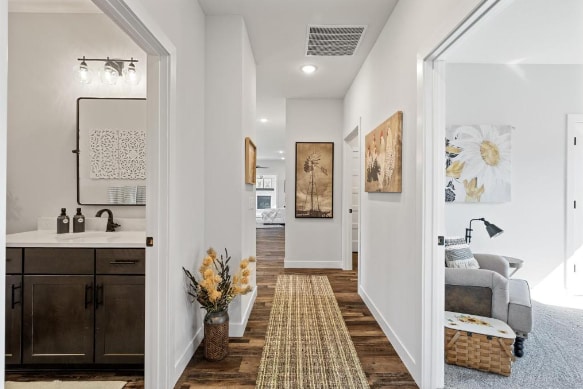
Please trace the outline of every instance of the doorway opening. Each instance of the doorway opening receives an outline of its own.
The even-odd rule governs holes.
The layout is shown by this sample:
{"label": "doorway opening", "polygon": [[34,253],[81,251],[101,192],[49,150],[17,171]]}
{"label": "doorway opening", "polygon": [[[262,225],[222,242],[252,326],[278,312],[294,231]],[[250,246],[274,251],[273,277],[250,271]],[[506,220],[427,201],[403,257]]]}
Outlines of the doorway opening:
{"label": "doorway opening", "polygon": [[343,238],[343,269],[346,270],[360,269],[359,264],[360,258],[359,254],[360,246],[360,174],[361,169],[360,156],[360,126],[356,126],[344,139],[343,150]]}

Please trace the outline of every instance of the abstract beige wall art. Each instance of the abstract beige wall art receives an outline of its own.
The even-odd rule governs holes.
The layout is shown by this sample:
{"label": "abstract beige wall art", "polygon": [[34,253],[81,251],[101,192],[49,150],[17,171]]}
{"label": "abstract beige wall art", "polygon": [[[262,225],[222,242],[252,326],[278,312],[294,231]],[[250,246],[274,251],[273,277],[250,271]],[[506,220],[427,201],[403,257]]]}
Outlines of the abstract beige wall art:
{"label": "abstract beige wall art", "polygon": [[372,131],[365,138],[365,192],[402,192],[402,135],[403,113],[398,111]]}
{"label": "abstract beige wall art", "polygon": [[245,184],[256,184],[256,147],[253,141],[249,137],[245,137]]}
{"label": "abstract beige wall art", "polygon": [[295,218],[333,218],[333,175],[334,153],[334,142],[296,142],[296,166],[295,177],[296,181],[295,202]]}
{"label": "abstract beige wall art", "polygon": [[511,132],[514,127],[507,125],[460,125],[448,127],[446,131],[446,150],[445,154],[446,162],[446,179],[445,198],[446,202],[466,202],[497,203],[510,201],[511,195]]}

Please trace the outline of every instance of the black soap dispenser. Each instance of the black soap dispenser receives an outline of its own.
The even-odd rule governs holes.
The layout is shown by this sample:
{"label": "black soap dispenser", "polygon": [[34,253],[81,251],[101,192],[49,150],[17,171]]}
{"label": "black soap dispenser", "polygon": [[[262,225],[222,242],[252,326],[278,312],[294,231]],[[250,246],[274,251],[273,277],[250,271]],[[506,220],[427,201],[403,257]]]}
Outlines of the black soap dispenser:
{"label": "black soap dispenser", "polygon": [[58,216],[57,221],[57,234],[68,233],[69,233],[70,229],[69,224],[69,218],[66,214],[66,208],[61,208],[61,214]]}
{"label": "black soap dispenser", "polygon": [[81,212],[81,208],[77,208],[77,212],[75,216],[74,214],[73,221],[73,231],[74,233],[85,232],[85,218],[82,214]]}

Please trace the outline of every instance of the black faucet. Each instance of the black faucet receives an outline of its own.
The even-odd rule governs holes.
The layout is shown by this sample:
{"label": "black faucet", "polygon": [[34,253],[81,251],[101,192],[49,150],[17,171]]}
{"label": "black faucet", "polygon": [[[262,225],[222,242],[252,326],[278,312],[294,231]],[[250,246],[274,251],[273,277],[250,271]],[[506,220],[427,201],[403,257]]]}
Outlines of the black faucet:
{"label": "black faucet", "polygon": [[113,214],[111,210],[109,209],[101,209],[96,213],[96,217],[101,217],[103,213],[103,212],[107,212],[108,216],[108,218],[106,232],[115,232],[115,228],[121,226],[118,224],[113,222]]}

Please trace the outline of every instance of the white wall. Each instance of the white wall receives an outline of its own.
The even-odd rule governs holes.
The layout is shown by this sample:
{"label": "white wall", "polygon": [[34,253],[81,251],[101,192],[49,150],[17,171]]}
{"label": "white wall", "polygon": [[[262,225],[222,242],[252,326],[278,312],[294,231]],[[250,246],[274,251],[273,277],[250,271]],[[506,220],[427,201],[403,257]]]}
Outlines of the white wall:
{"label": "white wall", "polygon": [[[146,57],[144,52],[103,14],[57,14],[9,13],[8,143],[7,232],[12,233],[36,229],[37,216],[58,216],[61,207],[66,207],[69,215],[73,216],[76,206],[76,156],[70,151],[76,148],[76,106],[78,97],[146,97]],[[135,66],[143,76],[139,86],[130,86],[121,81],[114,86],[107,86],[101,83],[81,84],[75,79],[74,68],[78,66],[77,58],[84,55],[89,58],[103,58],[107,57],[126,58],[134,57],[140,61]],[[145,217],[145,207],[122,207],[108,206],[113,212],[115,217]],[[102,206],[81,206],[85,216],[93,216]],[[104,63],[88,62],[90,69]]]}
{"label": "white wall", "polygon": [[428,54],[479,2],[478,0],[406,0],[398,3],[376,43],[350,88],[344,100],[344,136],[348,135],[361,116],[362,120],[361,141],[364,145],[364,136],[396,111],[402,110],[404,114],[403,133],[403,188],[401,194],[361,193],[361,250],[359,292],[369,307],[417,383],[421,385],[423,371],[428,371],[429,366],[422,366],[421,340],[422,336],[422,260],[421,239],[423,222],[419,171],[424,155],[418,154],[417,120],[423,109],[417,105],[417,59]]}
{"label": "white wall", "polygon": [[[342,100],[336,99],[288,99],[286,106],[286,156],[294,156],[286,158],[286,174],[289,178],[286,182],[286,201],[287,207],[285,241],[285,267],[320,268],[342,268],[342,230],[341,215],[342,163],[341,159],[343,138],[342,134],[343,122],[343,111]],[[323,219],[295,218],[295,146],[295,142],[334,142],[333,219]]]}
{"label": "white wall", "polygon": [[[277,175],[277,188],[276,197],[277,208],[283,208],[286,203],[285,198],[285,194],[284,190],[286,177],[285,171],[286,167],[286,160],[280,160],[266,159],[264,160],[258,160],[257,164],[262,166],[266,166],[268,168],[257,169],[257,176],[264,175]],[[288,218],[291,215],[287,215]]]}
{"label": "white wall", "polygon": [[[206,97],[204,155],[206,174],[204,183],[205,199],[205,232],[207,245],[213,247],[220,253],[226,247],[232,257],[231,267],[236,270],[241,259],[255,254],[255,186],[244,183],[245,137],[255,138],[255,64],[243,18],[239,16],[206,16]],[[242,336],[255,294],[243,296],[232,301],[229,309],[231,336]]]}
{"label": "white wall", "polygon": [[583,65],[514,65],[448,64],[446,79],[446,125],[463,124],[508,124],[515,127],[512,133],[512,156],[511,201],[497,204],[446,204],[446,234],[451,235],[464,235],[470,219],[483,217],[506,231],[494,239],[489,238],[482,222],[474,222],[471,246],[474,252],[496,253],[525,259],[525,265],[515,276],[529,280],[531,286],[535,286],[556,269],[562,265],[565,257],[566,141],[566,114],[583,112]]}

